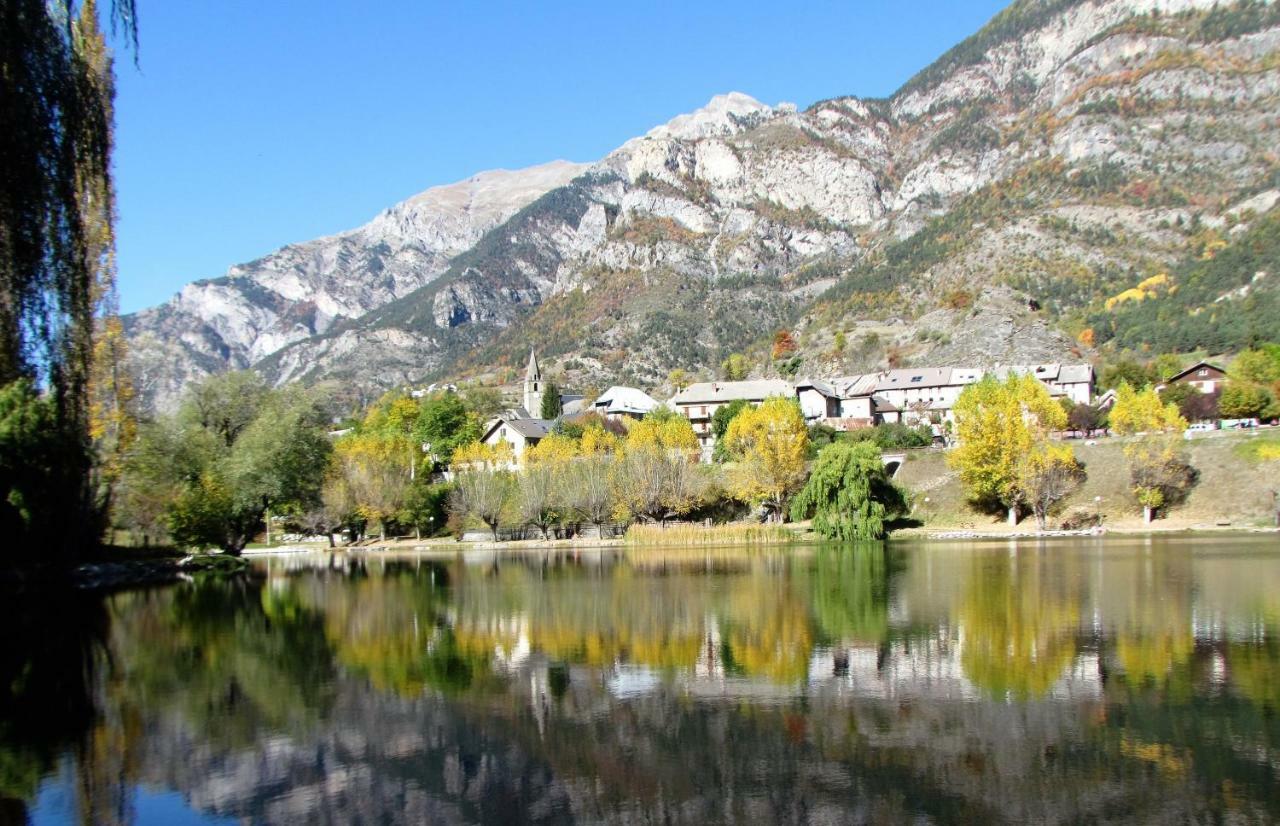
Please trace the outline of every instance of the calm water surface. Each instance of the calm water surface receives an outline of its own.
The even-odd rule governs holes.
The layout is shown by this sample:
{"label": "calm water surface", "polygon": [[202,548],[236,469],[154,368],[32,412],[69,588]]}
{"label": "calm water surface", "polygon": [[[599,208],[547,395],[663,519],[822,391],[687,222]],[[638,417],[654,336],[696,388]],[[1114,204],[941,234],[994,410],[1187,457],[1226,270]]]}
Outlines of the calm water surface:
{"label": "calm water surface", "polygon": [[704,551],[433,559],[330,555],[264,560],[251,580],[183,585],[72,601],[48,596],[10,600],[0,668],[0,823],[443,822],[1268,822],[1280,819],[1280,546],[1275,537],[919,544],[762,554]]}

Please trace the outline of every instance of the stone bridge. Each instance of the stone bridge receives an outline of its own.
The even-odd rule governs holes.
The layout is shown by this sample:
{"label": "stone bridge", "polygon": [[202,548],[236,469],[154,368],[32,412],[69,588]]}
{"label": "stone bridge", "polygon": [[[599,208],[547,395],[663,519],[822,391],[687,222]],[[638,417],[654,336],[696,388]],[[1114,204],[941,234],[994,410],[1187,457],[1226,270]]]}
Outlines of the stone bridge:
{"label": "stone bridge", "polygon": [[882,456],[886,470],[890,478],[894,478],[906,458],[906,452],[899,452],[897,453],[884,453]]}

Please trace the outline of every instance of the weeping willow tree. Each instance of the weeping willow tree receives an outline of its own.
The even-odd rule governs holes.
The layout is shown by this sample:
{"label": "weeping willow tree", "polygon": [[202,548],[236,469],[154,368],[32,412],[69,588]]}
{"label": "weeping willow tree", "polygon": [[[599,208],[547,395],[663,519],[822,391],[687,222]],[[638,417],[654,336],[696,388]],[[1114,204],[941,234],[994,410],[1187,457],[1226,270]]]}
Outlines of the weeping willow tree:
{"label": "weeping willow tree", "polygon": [[[93,393],[95,374],[119,372],[120,335],[107,318],[114,314],[113,193],[110,171],[114,87],[112,61],[99,25],[95,0],[0,0],[0,227],[0,535],[29,558],[35,550],[44,562],[65,561],[99,536],[102,497],[94,475]],[[114,0],[109,17],[132,43],[137,39],[133,0]],[[97,390],[100,409],[123,412],[130,394],[121,381]],[[112,450],[117,450],[119,426],[101,426],[99,435],[112,431]],[[116,342],[100,346],[113,329]]]}
{"label": "weeping willow tree", "polygon": [[812,528],[822,538],[843,542],[877,540],[885,538],[887,521],[906,512],[908,507],[905,497],[888,476],[878,447],[869,443],[834,442],[819,453],[809,478],[792,502],[792,518],[797,521],[813,516]]}

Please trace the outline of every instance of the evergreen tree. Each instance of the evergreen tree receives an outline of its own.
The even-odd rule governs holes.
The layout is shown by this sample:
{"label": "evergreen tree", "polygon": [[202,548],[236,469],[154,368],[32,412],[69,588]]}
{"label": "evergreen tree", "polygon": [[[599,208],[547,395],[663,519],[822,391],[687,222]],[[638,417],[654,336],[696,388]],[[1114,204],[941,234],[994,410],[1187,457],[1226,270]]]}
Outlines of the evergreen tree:
{"label": "evergreen tree", "polygon": [[563,413],[559,388],[554,381],[549,380],[545,383],[540,408],[540,418],[547,420],[552,420],[557,418]]}

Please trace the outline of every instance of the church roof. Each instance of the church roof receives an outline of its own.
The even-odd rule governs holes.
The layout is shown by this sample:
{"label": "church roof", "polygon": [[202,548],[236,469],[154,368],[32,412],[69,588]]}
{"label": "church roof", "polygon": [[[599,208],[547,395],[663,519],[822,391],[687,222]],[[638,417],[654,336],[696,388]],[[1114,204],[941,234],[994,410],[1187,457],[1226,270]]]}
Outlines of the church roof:
{"label": "church roof", "polygon": [[540,379],[541,375],[539,366],[536,357],[535,351],[531,348],[526,375],[526,381],[531,381]]}

